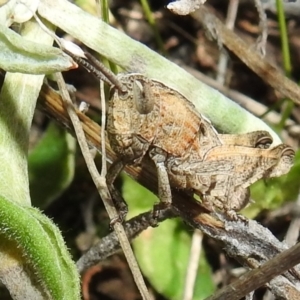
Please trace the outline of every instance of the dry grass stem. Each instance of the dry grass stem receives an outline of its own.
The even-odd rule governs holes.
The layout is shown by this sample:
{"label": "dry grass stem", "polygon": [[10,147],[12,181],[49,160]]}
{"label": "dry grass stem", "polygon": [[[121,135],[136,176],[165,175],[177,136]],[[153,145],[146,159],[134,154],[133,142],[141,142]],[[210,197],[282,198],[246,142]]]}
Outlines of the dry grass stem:
{"label": "dry grass stem", "polygon": [[[77,138],[79,144],[90,174],[96,186],[100,196],[102,198],[104,205],[111,220],[117,219],[118,215],[110,196],[106,183],[106,179],[98,173],[94,160],[90,152],[84,131],[68,92],[63,78],[61,73],[57,73],[56,76],[58,85],[67,111],[72,121]],[[150,299],[150,297],[142,275],[129,242],[122,224],[116,221],[113,226],[115,232],[118,237],[119,241],[132,273],[135,281],[143,299]],[[100,135],[100,129],[98,134]]]}

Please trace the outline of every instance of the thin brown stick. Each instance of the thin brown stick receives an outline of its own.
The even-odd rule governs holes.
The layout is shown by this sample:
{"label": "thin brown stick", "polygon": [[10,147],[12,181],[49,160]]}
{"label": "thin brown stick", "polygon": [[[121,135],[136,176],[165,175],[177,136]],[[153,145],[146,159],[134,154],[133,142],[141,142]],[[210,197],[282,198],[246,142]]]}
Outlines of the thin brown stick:
{"label": "thin brown stick", "polygon": [[258,0],[254,0],[255,6],[256,6],[259,17],[259,25],[261,33],[257,40],[256,45],[256,47],[260,52],[263,57],[265,57],[266,51],[266,46],[268,34],[268,29],[267,18],[266,13],[263,7],[262,1]]}
{"label": "thin brown stick", "polygon": [[[79,273],[82,273],[89,268],[97,264],[101,261],[103,261],[115,253],[120,250],[119,242],[115,234],[113,233],[107,236],[103,237],[100,242],[94,245],[84,254],[81,257],[76,264]],[[143,231],[147,229],[154,220],[153,217],[153,212],[149,211],[131,219],[130,221],[126,222],[124,226],[127,236],[131,239],[135,238],[139,234]],[[162,211],[159,215],[155,222],[161,222],[169,218],[175,217],[174,212],[170,209]]]}
{"label": "thin brown stick", "polygon": [[288,245],[291,246],[295,245],[298,240],[299,236],[300,224],[300,218],[299,214],[300,202],[300,196],[298,193],[298,197],[296,202],[294,203],[293,218],[291,221],[288,229],[285,236],[285,240]]}
{"label": "thin brown stick", "polygon": [[[229,299],[234,300],[238,300],[257,288],[257,286],[261,286],[268,282],[275,277],[283,273],[289,269],[293,267],[300,262],[300,242],[298,244],[278,255],[261,266],[247,273],[241,277],[237,280],[216,292],[213,296],[206,298],[206,300],[223,300]],[[289,298],[290,300],[295,299],[293,300],[299,299],[299,292],[293,297]],[[243,289],[240,287],[243,286]]]}
{"label": "thin brown stick", "polygon": [[[232,30],[234,27],[235,22],[239,5],[239,0],[230,0],[228,5],[225,25],[228,29]],[[225,76],[227,68],[228,62],[228,54],[223,51],[221,51],[219,59],[217,69],[217,75],[216,80],[219,84],[224,85],[225,81]]]}
{"label": "thin brown stick", "polygon": [[107,172],[107,168],[106,163],[107,165],[105,142],[105,134],[106,114],[106,105],[104,89],[104,82],[102,81],[100,81],[100,85],[101,105],[101,142],[102,162],[101,175],[104,179],[106,176]]}
{"label": "thin brown stick", "polygon": [[[74,107],[68,92],[63,78],[61,73],[57,73],[56,76],[57,82],[67,111],[72,121],[77,138],[79,144],[84,158],[90,174],[96,186],[100,196],[102,199],[107,212],[111,220],[116,219],[118,215],[110,196],[106,183],[105,177],[99,174],[93,158],[90,152],[82,126],[74,108]],[[116,222],[112,225],[118,237],[119,241],[132,273],[135,281],[143,299],[151,299],[136,260],[123,226],[120,222]]]}
{"label": "thin brown stick", "polygon": [[262,59],[260,55],[254,51],[236,34],[232,31],[226,28],[223,23],[204,6],[192,14],[195,19],[199,20],[209,33],[231,51],[252,70],[266,82],[276,90],[280,92],[284,96],[290,99],[295,103],[300,104],[300,89],[297,84],[289,79],[279,70],[264,59]]}
{"label": "thin brown stick", "polygon": [[188,267],[187,268],[187,272],[185,280],[185,284],[183,296],[183,300],[189,300],[193,299],[194,290],[197,277],[198,267],[199,267],[199,263],[202,247],[203,233],[199,230],[194,230],[192,238]]}

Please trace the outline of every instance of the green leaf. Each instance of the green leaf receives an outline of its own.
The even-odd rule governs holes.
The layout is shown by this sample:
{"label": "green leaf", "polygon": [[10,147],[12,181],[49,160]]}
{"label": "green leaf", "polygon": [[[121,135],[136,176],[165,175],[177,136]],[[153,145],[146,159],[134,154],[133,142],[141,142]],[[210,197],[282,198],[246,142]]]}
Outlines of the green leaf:
{"label": "green leaf", "polygon": [[[169,299],[182,299],[183,295],[184,285],[190,251],[191,241],[191,237],[182,223],[177,220],[166,220],[156,228],[150,228],[143,232],[133,243],[135,252],[140,265],[143,272],[156,290]],[[214,292],[214,286],[212,280],[210,267],[208,265],[204,256],[202,254],[200,261],[196,283],[195,284],[194,299],[204,299]]]}
{"label": "green leaf", "polygon": [[[133,242],[134,249],[140,266],[144,274],[155,289],[169,299],[182,299],[187,268],[190,252],[191,240],[191,236],[186,227],[179,219],[166,220],[156,228],[150,228],[143,232]],[[135,215],[151,208],[157,199],[153,194],[129,178],[124,176],[123,195],[129,205],[129,211],[131,215]],[[194,299],[203,299],[214,292],[214,286],[211,275],[211,270],[203,254],[200,260],[197,278],[195,286]]]}
{"label": "green leaf", "polygon": [[[20,290],[34,292],[37,285],[51,294],[53,299],[79,299],[79,278],[74,263],[70,257],[60,233],[56,226],[46,217],[37,210],[30,207],[31,202],[29,191],[27,156],[28,152],[29,133],[37,98],[45,75],[35,75],[7,72],[0,94],[0,156],[1,160],[0,183],[0,251],[1,261],[0,268],[1,280],[6,283],[11,281],[11,274],[5,272],[11,258],[16,267],[20,269],[23,277],[27,278],[26,273],[34,280],[20,281],[18,285],[7,285],[11,293],[17,299],[24,299],[23,294]],[[22,25],[22,35],[28,39],[34,39],[49,45],[53,43],[52,38],[47,34],[34,22],[30,21]],[[7,64],[14,63],[14,54],[3,48],[1,44],[0,63]],[[20,44],[14,44],[10,37],[6,37],[1,26],[0,43],[11,43],[11,51],[18,51]],[[14,33],[15,37],[24,43],[25,49],[21,48],[22,55],[28,50],[26,40]],[[40,62],[45,59],[41,64],[48,64],[47,53],[43,53],[39,56]],[[37,51],[42,50],[37,43],[31,43],[31,49]],[[22,257],[13,255],[15,248],[22,253]],[[33,63],[36,59],[35,54],[27,53]],[[20,55],[20,64],[25,63]],[[7,258],[6,265],[2,258]],[[35,296],[27,299],[36,299]],[[27,265],[31,267],[28,271]],[[6,57],[1,54],[6,53]],[[28,72],[33,71],[29,68]],[[52,57],[56,56],[55,52]]]}
{"label": "green leaf", "polygon": [[38,284],[48,291],[53,299],[59,299],[72,300],[79,299],[80,292],[79,275],[62,238],[59,230],[52,221],[36,209],[23,206],[8,200],[0,196],[0,234],[10,241],[15,241],[22,253],[24,261],[29,264],[34,271],[34,275],[38,278]]}
{"label": "green leaf", "polygon": [[29,155],[29,170],[30,192],[33,205],[41,208],[45,208],[50,203],[65,191],[72,181],[74,176],[75,162],[75,152],[76,142],[74,138],[63,129],[53,122],[48,127],[43,137]]}
{"label": "green leaf", "polygon": [[71,58],[63,53],[60,49],[50,46],[30,41],[21,36],[12,30],[0,24],[0,68],[10,72],[18,72],[28,74],[47,74],[60,71],[64,71],[73,67],[73,63]]}

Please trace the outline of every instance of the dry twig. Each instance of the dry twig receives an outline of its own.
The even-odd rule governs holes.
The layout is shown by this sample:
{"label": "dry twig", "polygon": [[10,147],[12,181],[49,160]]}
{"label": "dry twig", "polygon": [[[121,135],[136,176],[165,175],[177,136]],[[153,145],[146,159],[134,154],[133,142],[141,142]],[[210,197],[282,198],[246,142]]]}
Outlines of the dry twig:
{"label": "dry twig", "polygon": [[197,276],[197,274],[199,263],[202,247],[203,233],[199,230],[194,230],[192,238],[189,261],[185,280],[185,284],[183,300],[188,300],[193,299],[193,296],[195,284]]}
{"label": "dry twig", "polygon": [[[227,28],[232,30],[234,27],[235,22],[237,14],[237,12],[239,4],[239,0],[230,0],[228,5],[226,21],[225,25]],[[217,74],[217,79],[216,77],[217,82],[223,85],[224,85],[225,80],[225,76],[227,69],[228,61],[228,57],[227,53],[221,51],[220,55],[217,68],[218,73]]]}
{"label": "dry twig", "polygon": [[259,0],[254,0],[254,2],[258,12],[260,23],[259,21],[259,25],[261,32],[261,33],[257,40],[256,45],[257,48],[260,52],[263,57],[265,56],[266,52],[266,46],[268,34],[268,30],[267,17],[265,12],[261,1]]}
{"label": "dry twig", "polygon": [[232,31],[226,28],[223,23],[204,6],[192,14],[194,18],[200,21],[210,35],[219,42],[221,42],[252,70],[266,82],[285,97],[290,99],[297,104],[300,104],[300,88],[296,83],[288,79],[285,75],[255,52],[237,35]]}
{"label": "dry twig", "polygon": [[[111,220],[117,219],[118,215],[110,196],[106,183],[105,177],[99,174],[93,158],[89,150],[84,131],[78,117],[68,92],[63,78],[61,73],[57,73],[56,76],[57,81],[66,109],[74,127],[75,133],[90,174],[96,186],[100,196],[102,199],[107,212]],[[132,272],[135,281],[143,299],[150,299],[150,297],[142,275],[137,263],[133,252],[125,232],[122,224],[116,221],[113,225],[114,230],[119,240],[125,256]]]}

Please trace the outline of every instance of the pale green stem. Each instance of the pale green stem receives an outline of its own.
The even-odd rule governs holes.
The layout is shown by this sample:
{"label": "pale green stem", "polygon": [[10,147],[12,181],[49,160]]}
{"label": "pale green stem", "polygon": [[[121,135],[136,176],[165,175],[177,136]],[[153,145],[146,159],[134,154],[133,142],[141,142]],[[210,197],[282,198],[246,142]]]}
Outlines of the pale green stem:
{"label": "pale green stem", "polygon": [[[290,53],[288,35],[285,14],[283,4],[281,0],[276,0],[277,12],[280,32],[283,61],[284,70],[286,75],[290,78],[292,69]],[[280,122],[278,125],[279,129],[282,130],[284,126],[287,119],[289,118],[294,107],[294,103],[290,100],[286,100],[283,107],[282,108],[282,117]]]}

